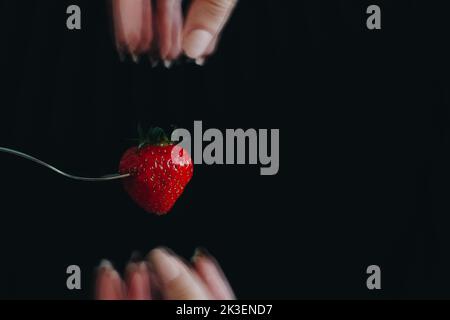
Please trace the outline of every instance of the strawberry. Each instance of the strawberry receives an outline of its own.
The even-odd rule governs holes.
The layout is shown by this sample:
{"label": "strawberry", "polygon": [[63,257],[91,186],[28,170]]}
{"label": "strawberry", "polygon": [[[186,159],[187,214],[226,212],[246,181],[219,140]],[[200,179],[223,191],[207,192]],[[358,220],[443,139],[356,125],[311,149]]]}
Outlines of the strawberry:
{"label": "strawberry", "polygon": [[169,140],[162,129],[158,128],[152,128],[144,138],[141,130],[139,130],[141,137],[139,146],[128,149],[123,156],[120,163],[119,170],[121,174],[131,174],[131,176],[124,179],[124,187],[127,192],[136,203],[148,212],[154,213],[158,215],[163,215],[169,212],[183,192],[193,175],[193,162],[188,152],[184,149]]}

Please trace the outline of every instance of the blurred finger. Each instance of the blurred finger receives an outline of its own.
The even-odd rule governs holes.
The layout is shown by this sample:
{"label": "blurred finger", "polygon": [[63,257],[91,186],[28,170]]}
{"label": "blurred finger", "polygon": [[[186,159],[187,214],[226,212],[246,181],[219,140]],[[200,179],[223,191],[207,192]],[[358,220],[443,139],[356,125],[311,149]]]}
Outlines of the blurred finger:
{"label": "blurred finger", "polygon": [[213,40],[206,51],[205,52],[204,56],[203,56],[199,58],[195,59],[195,63],[200,66],[203,66],[205,63],[208,57],[212,55],[216,49],[219,39],[219,37],[218,36],[213,39]]}
{"label": "blurred finger", "polygon": [[158,41],[160,58],[164,60],[168,58],[172,44],[172,31],[174,11],[175,7],[174,5],[177,0],[156,0],[156,16],[158,36]]}
{"label": "blurred finger", "polygon": [[187,19],[184,30],[183,41],[183,49],[188,57],[195,59],[200,58],[204,56],[211,43],[219,34],[225,25],[237,1],[238,0],[194,0],[189,10]]}
{"label": "blurred finger", "polygon": [[143,13],[142,11],[143,16],[141,32],[141,38],[139,48],[139,54],[147,53],[151,49],[153,37],[153,28],[152,5],[150,1],[143,0]]}
{"label": "blurred finger", "polygon": [[214,299],[221,300],[232,300],[236,298],[222,270],[217,262],[206,250],[202,249],[197,249],[192,260],[195,269],[200,277],[205,283]]}
{"label": "blurred finger", "polygon": [[219,36],[216,36],[210,44],[206,50],[204,56],[206,57],[212,55],[215,51],[216,50],[219,39]]}
{"label": "blurred finger", "polygon": [[132,262],[127,266],[125,279],[127,288],[127,298],[131,300],[151,300],[150,279],[148,269],[146,263],[143,262],[137,263]]}
{"label": "blurred finger", "polygon": [[137,60],[138,55],[143,53],[149,49],[150,47],[153,36],[152,23],[152,13],[151,2],[147,0],[112,0],[112,11],[114,23],[114,28],[117,48],[120,54],[131,54],[134,60]]}
{"label": "blurred finger", "polygon": [[207,289],[198,277],[179,259],[164,249],[159,248],[151,251],[149,255],[149,260],[153,270],[158,278],[160,284],[163,297],[168,300],[204,300],[213,298],[209,294]]}
{"label": "blurred finger", "polygon": [[119,275],[110,262],[103,260],[100,265],[97,272],[95,298],[98,300],[121,300],[125,298],[124,291],[124,286],[122,281]]}
{"label": "blurred finger", "polygon": [[182,43],[183,21],[183,15],[181,3],[181,0],[176,0],[174,4],[173,14],[172,21],[172,39],[171,48],[167,59],[175,60],[180,56],[182,52]]}

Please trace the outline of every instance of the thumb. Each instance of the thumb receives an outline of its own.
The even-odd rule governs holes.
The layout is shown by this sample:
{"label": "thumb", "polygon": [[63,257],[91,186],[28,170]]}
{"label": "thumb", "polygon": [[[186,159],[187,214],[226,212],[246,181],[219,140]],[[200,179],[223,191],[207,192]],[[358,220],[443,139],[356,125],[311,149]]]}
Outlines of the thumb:
{"label": "thumb", "polygon": [[187,56],[193,59],[202,58],[211,43],[218,35],[222,30],[226,23],[237,1],[238,0],[194,0],[190,8],[185,26],[184,32],[183,49]]}

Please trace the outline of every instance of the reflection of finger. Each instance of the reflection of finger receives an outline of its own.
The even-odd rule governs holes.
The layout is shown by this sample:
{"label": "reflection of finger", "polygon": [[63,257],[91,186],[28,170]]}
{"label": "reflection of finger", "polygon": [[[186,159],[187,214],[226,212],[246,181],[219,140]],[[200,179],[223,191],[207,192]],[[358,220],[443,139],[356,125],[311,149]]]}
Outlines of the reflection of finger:
{"label": "reflection of finger", "polygon": [[195,268],[197,272],[200,277],[204,282],[208,288],[214,299],[221,300],[230,300],[235,299],[234,294],[223,272],[218,264],[205,250],[201,249],[197,249],[192,260]]}
{"label": "reflection of finger", "polygon": [[124,299],[124,287],[121,279],[118,273],[113,267],[109,261],[103,260],[101,263],[97,272],[96,287],[95,298],[98,300],[119,300]]}
{"label": "reflection of finger", "polygon": [[166,249],[154,249],[149,255],[149,259],[152,267],[160,283],[162,294],[165,299],[172,300],[205,300],[211,298],[206,288],[199,278],[179,259],[171,254]]}
{"label": "reflection of finger", "polygon": [[122,53],[128,53],[135,56],[143,53],[149,49],[150,47],[153,36],[152,27],[152,10],[150,1],[142,0],[112,0],[112,10],[114,23],[114,27],[117,49]]}
{"label": "reflection of finger", "polygon": [[148,270],[147,265],[143,262],[139,263],[131,263],[127,266],[126,275],[127,294],[127,298],[131,300],[147,300],[151,299],[150,290],[150,279]]}
{"label": "reflection of finger", "polygon": [[213,40],[221,31],[229,17],[232,10],[238,0],[194,0],[190,9],[188,15],[184,31],[183,49],[190,58],[196,59],[204,56],[206,51]]}

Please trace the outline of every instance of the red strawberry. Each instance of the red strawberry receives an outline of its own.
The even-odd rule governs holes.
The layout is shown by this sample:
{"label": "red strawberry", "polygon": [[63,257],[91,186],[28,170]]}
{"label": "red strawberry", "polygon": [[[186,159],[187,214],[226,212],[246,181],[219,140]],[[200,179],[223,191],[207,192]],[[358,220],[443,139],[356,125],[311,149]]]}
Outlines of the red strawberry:
{"label": "red strawberry", "polygon": [[126,151],[120,162],[119,172],[122,174],[131,173],[130,177],[124,179],[124,185],[125,189],[134,201],[146,211],[160,215],[168,213],[183,192],[185,187],[193,176],[193,163],[191,158],[187,151],[171,142],[165,135],[162,129],[154,128],[150,130],[148,135],[143,139],[141,133],[141,144],[137,147],[133,147]]}

